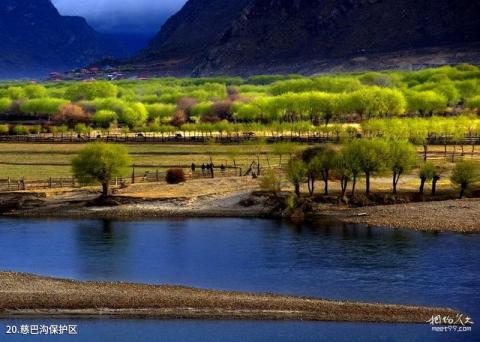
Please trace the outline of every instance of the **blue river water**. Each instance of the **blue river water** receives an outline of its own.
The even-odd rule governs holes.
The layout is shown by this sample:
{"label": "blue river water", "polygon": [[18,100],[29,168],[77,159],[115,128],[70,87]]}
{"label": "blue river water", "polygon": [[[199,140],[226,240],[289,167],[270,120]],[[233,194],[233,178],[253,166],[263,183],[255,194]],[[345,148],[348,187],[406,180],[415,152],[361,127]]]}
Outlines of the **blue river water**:
{"label": "blue river water", "polygon": [[[480,316],[480,236],[448,233],[425,233],[322,222],[311,222],[295,225],[280,221],[257,219],[192,219],[141,221],[59,220],[24,220],[0,219],[0,269],[83,280],[120,281],[162,284],[177,284],[206,288],[279,293],[322,297],[332,299],[373,301],[377,302],[447,306],[467,312],[475,322]],[[480,341],[476,324],[469,333],[433,333],[428,325],[404,325],[292,322],[111,320],[102,319],[94,320],[2,319],[0,323],[0,340],[45,340],[45,337],[4,334],[8,325],[37,324],[78,324],[78,335],[52,338],[76,341],[360,341]]]}

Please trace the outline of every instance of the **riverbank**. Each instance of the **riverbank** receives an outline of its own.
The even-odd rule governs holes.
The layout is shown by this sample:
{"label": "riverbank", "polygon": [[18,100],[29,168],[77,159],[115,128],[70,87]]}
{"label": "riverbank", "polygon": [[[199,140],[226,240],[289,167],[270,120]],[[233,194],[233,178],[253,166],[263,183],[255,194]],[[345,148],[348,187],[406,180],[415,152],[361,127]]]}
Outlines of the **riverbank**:
{"label": "riverbank", "polygon": [[427,202],[421,202],[404,204],[386,205],[356,208],[347,210],[345,215],[337,213],[333,215],[343,222],[348,223],[365,224],[371,226],[393,228],[399,228],[412,229],[422,231],[448,231],[462,233],[480,233],[480,199],[463,199],[461,200],[454,200]]}
{"label": "riverbank", "polygon": [[117,283],[84,282],[44,277],[29,274],[0,272],[0,316],[6,317],[21,316],[33,317],[38,316],[44,317],[57,316],[67,317],[90,316],[107,316],[129,318],[135,317],[165,319],[235,319],[333,321],[358,322],[412,323],[424,323],[434,315],[457,315],[457,311],[445,308],[354,302],[331,301],[314,298],[222,291],[205,290],[178,286]]}
{"label": "riverbank", "polygon": [[[45,190],[34,192],[17,192],[0,194],[0,206],[2,216],[40,218],[46,217],[108,219],[147,219],[165,217],[279,217],[278,204],[272,196],[259,192],[258,181],[247,177],[224,177],[226,178],[194,180],[178,185],[168,185],[164,183],[152,183],[134,184],[125,189],[118,189],[109,202],[99,205],[94,201],[99,195],[98,188],[51,190]],[[364,224],[378,227],[412,229],[422,231],[449,231],[463,233],[480,233],[480,199],[465,199],[395,204],[352,207],[339,203],[312,203],[312,207],[306,215],[307,218],[327,218],[341,221],[345,223]]]}

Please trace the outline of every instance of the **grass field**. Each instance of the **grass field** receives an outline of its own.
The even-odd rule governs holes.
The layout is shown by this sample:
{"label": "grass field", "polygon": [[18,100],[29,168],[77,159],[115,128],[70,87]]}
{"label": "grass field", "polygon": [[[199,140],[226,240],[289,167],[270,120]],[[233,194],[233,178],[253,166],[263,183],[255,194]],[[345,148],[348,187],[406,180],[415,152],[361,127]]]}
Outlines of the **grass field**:
{"label": "grass field", "polygon": [[[261,163],[279,164],[279,156],[272,154],[272,147],[267,145],[260,146],[256,145],[226,146],[220,145],[159,145],[139,144],[137,145],[126,145],[136,166],[136,172],[140,175],[146,171],[164,170],[171,167],[189,167],[193,163],[199,166],[203,163],[210,163],[210,157],[215,165],[233,166],[234,162],[245,171],[256,158],[256,154],[260,153]],[[29,180],[44,179],[51,177],[71,177],[70,161],[84,145],[73,144],[11,144],[0,144],[0,179],[5,179],[9,177],[16,179],[24,177]],[[286,156],[282,160],[287,161]]]}
{"label": "grass field", "polygon": [[[253,161],[257,159],[257,154],[260,153],[260,162],[265,166],[279,164],[279,156],[274,154],[272,145],[188,145],[134,144],[126,146],[129,151],[136,166],[136,174],[141,177],[146,171],[155,172],[156,170],[163,171],[171,167],[183,167],[187,168],[193,163],[199,165],[210,162],[211,157],[215,165],[233,166],[233,158],[237,165],[245,172]],[[83,146],[78,144],[20,144],[2,143],[0,147],[0,179],[19,179],[23,177],[27,180],[44,180],[50,178],[71,177],[70,161]],[[443,146],[429,146],[429,159],[441,161],[447,170],[438,185],[439,190],[449,188],[451,185],[448,179],[449,170],[453,167],[451,160],[452,146],[448,147],[447,161],[445,161]],[[418,179],[415,170],[409,175],[402,176],[399,186],[403,189],[412,190],[418,188]],[[378,190],[387,191],[391,188],[391,181],[388,173],[382,177],[374,179],[373,187]],[[472,158],[470,154],[471,149],[467,146],[464,158],[468,159],[473,158],[478,160],[480,156],[477,152]],[[460,149],[457,145],[456,150],[457,159],[462,158]],[[420,163],[423,149],[418,147]],[[286,162],[289,157],[283,156],[282,163]],[[359,187],[363,187],[363,181],[359,179]],[[303,145],[298,147],[299,151],[307,146]],[[338,184],[332,184],[333,189]]]}

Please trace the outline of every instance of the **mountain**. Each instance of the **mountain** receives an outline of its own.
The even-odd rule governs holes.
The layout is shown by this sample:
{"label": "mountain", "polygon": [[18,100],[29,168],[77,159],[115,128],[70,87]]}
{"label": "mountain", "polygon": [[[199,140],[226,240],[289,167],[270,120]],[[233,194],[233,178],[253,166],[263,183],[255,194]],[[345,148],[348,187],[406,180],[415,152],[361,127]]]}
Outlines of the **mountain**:
{"label": "mountain", "polygon": [[108,37],[97,32],[88,25],[84,18],[79,17],[61,16],[49,0],[1,0],[0,8],[0,77],[11,77],[41,75],[48,71],[59,70],[81,66],[108,56],[120,56],[124,53],[121,46]]}
{"label": "mountain", "polygon": [[232,1],[224,0],[192,0],[187,2],[181,10],[170,18],[162,27],[161,31],[155,36],[147,48],[138,56],[137,61],[167,61],[179,68],[188,70],[200,62],[206,50],[221,39],[223,34],[230,28],[231,23],[235,20],[245,7],[252,0],[236,0]]}
{"label": "mountain", "polygon": [[299,71],[312,72],[330,68],[347,69],[353,65],[364,65],[373,68],[389,67],[387,63],[421,63],[480,62],[480,18],[480,1],[462,0],[453,1],[449,0],[295,0],[190,0],[180,11],[165,24],[146,50],[142,52],[136,61],[155,67],[202,75],[223,73],[232,74],[246,74],[268,72],[294,72]]}

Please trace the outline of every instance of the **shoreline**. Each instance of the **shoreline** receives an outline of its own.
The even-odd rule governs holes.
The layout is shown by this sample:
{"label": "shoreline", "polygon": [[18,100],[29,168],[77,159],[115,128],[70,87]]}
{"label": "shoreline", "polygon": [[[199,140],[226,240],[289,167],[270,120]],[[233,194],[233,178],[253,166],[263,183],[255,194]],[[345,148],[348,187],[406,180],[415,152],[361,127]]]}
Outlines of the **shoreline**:
{"label": "shoreline", "polygon": [[[178,186],[159,185],[155,187],[143,185],[136,185],[113,195],[106,204],[100,205],[94,201],[99,196],[98,189],[67,189],[63,191],[23,192],[0,193],[0,217],[32,218],[107,219],[129,219],[188,218],[258,218],[285,219],[278,207],[280,203],[267,194],[258,191],[258,185],[250,180],[244,180],[235,179],[211,180],[200,182],[194,181]],[[343,204],[321,203],[311,202],[312,206],[307,212],[301,213],[300,218],[309,220],[322,219],[333,220],[349,224],[359,224],[373,227],[415,230],[433,232],[480,233],[480,197],[471,199],[431,201],[352,207]]]}
{"label": "shoreline", "polygon": [[10,318],[15,317],[88,317],[180,319],[231,320],[290,320],[350,322],[399,323],[425,323],[434,315],[455,315],[460,312],[453,309],[410,305],[403,305],[346,301],[334,301],[310,297],[288,296],[265,293],[255,293],[198,289],[180,286],[135,284],[115,282],[87,282],[45,277],[22,273],[0,272],[0,317]]}

